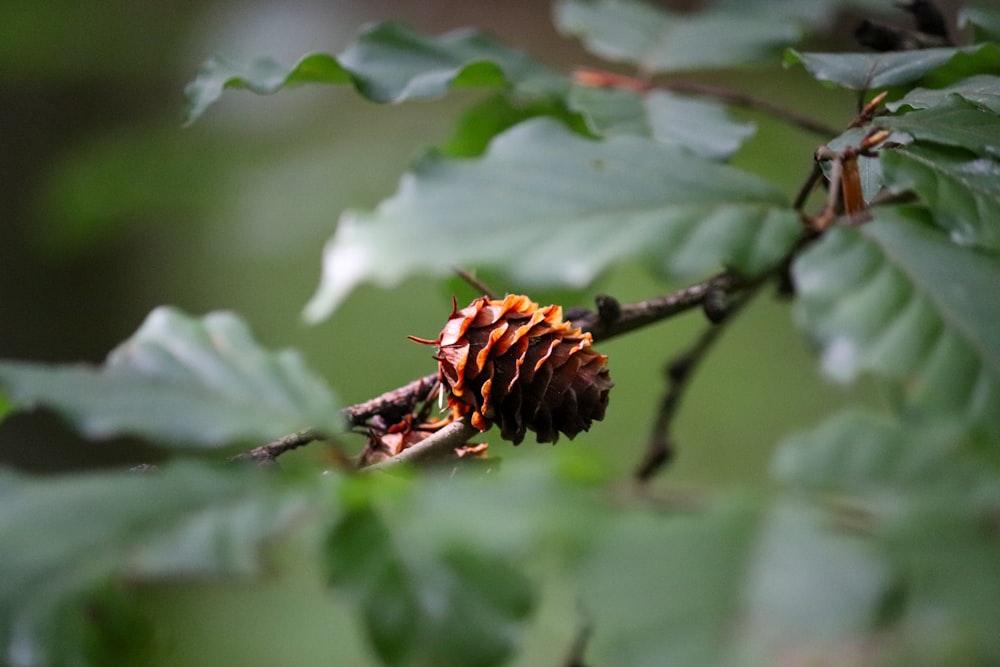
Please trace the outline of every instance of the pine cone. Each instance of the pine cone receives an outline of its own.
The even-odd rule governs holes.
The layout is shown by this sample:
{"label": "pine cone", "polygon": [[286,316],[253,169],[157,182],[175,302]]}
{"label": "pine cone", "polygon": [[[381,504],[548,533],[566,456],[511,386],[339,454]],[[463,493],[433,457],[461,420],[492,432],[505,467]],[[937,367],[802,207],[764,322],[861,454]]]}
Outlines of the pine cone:
{"label": "pine cone", "polygon": [[449,393],[449,404],[457,416],[471,415],[471,423],[482,432],[496,422],[503,438],[519,445],[529,428],[536,433],[538,442],[557,442],[560,432],[571,438],[590,427],[593,421],[604,419],[611,383],[606,365],[607,357],[592,350],[590,334],[563,321],[561,307],[552,305],[541,308],[524,295],[507,295],[502,301],[480,297],[459,311],[457,305],[437,340],[412,339],[418,342],[438,345],[439,378]]}

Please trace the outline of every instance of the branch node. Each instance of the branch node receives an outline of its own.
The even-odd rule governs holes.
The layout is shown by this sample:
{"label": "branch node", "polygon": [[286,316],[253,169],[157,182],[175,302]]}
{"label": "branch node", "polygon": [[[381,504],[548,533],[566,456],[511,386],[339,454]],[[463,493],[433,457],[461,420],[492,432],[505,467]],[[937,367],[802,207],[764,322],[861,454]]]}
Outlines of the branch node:
{"label": "branch node", "polygon": [[618,300],[609,295],[600,294],[595,297],[595,302],[599,321],[604,325],[609,326],[614,324],[620,320],[622,315],[622,307]]}

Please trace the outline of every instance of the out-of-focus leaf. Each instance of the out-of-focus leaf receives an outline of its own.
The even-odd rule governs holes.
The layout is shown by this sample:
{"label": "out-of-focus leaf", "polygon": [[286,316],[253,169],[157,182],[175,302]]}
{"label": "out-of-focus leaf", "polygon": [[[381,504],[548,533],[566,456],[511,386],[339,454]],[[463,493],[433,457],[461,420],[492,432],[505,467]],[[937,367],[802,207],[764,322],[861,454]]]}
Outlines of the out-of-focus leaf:
{"label": "out-of-focus leaf", "polygon": [[882,601],[893,582],[893,573],[888,561],[871,540],[832,529],[829,511],[801,499],[785,498],[775,504],[767,516],[745,571],[746,584],[739,615],[740,631],[728,664],[746,666],[778,665],[789,655],[797,655],[808,661],[813,657],[837,655],[853,644],[864,644],[876,630],[872,625]]}
{"label": "out-of-focus leaf", "polygon": [[5,395],[0,394],[0,419],[1,421],[12,408],[11,402],[7,399]]}
{"label": "out-of-focus leaf", "polygon": [[268,352],[257,345],[245,323],[231,313],[212,313],[198,320],[169,307],[155,309],[132,337],[113,351],[102,368],[79,365],[53,366],[23,362],[0,362],[0,385],[13,403],[22,408],[43,405],[58,412],[89,438],[105,438],[121,434],[133,434],[168,444],[221,446],[249,440],[264,441],[307,427],[334,434],[343,429],[342,420],[331,392],[323,380],[310,371],[297,351]]}
{"label": "out-of-focus leaf", "polygon": [[[78,625],[103,622],[99,615],[89,616],[77,607],[72,615],[65,612],[67,605],[79,604],[81,595],[113,576],[131,579],[186,576],[200,579],[253,574],[259,569],[263,543],[309,511],[308,495],[298,490],[278,490],[253,471],[241,467],[221,472],[190,465],[170,467],[154,473],[109,473],[41,479],[31,479],[0,470],[0,560],[5,574],[0,579],[0,655],[6,665],[48,665],[53,651],[80,651],[84,648],[54,633],[74,631],[59,625],[69,617]],[[62,656],[64,664],[82,664],[79,656]]]}
{"label": "out-of-focus leaf", "polygon": [[915,88],[900,99],[885,105],[891,111],[896,111],[905,106],[911,107],[915,109],[925,109],[938,106],[946,101],[949,96],[956,95],[973,103],[986,108],[996,113],[1000,113],[1000,76],[988,74],[979,74],[962,79],[955,83],[941,88]]}
{"label": "out-of-focus leaf", "polygon": [[752,11],[706,11],[690,14],[681,14],[633,0],[561,0],[554,7],[555,22],[561,32],[580,38],[588,50],[610,60],[635,64],[643,73],[649,73],[719,67],[745,66],[750,63],[765,61],[779,53],[780,49],[798,40],[802,31],[793,21],[775,21],[773,15]]}
{"label": "out-of-focus leaf", "polygon": [[[875,649],[883,657],[874,663],[895,665],[990,664],[1000,656],[1000,639],[995,632],[1000,616],[995,600],[1000,596],[1000,538],[988,527],[1000,517],[1000,477],[995,456],[987,459],[960,422],[933,418],[898,422],[858,411],[836,416],[812,431],[788,439],[779,449],[773,470],[779,481],[800,493],[807,492],[839,499],[826,523],[828,533],[841,532],[841,541],[866,539],[869,547],[877,548],[892,580],[883,579],[875,591],[883,594],[876,609],[869,608],[870,633],[891,632],[893,641]],[[792,597],[799,589],[786,570],[781,579]],[[844,580],[839,585],[850,589],[861,582]]]}
{"label": "out-of-focus leaf", "polygon": [[[836,18],[837,10],[850,9],[869,12],[885,12],[891,10],[882,0],[755,0],[753,7],[755,12],[780,17],[784,20],[792,20],[802,22],[812,28],[828,28]],[[747,3],[743,0],[714,0],[711,4],[714,9],[727,10],[746,11]]]}
{"label": "out-of-focus leaf", "polygon": [[959,48],[936,48],[899,52],[873,53],[817,53],[799,52],[793,49],[786,50],[785,59],[786,66],[801,64],[818,80],[830,82],[850,89],[865,90],[901,85],[915,81],[935,70],[944,66],[961,54],[966,54],[983,57],[982,72],[989,72],[996,54],[996,46],[988,44]]}
{"label": "out-of-focus leaf", "polygon": [[961,51],[945,65],[930,72],[922,79],[922,84],[930,88],[940,88],[953,85],[964,79],[981,74],[995,74],[1000,71],[1000,44],[990,41],[968,47]]}
{"label": "out-of-focus leaf", "polygon": [[309,54],[290,68],[268,59],[259,60],[249,65],[237,65],[218,58],[208,61],[186,89],[185,123],[191,123],[219,98],[225,88],[245,88],[260,94],[271,94],[287,86],[303,83],[353,84],[361,94],[375,102],[388,103],[441,97],[453,86],[495,86],[515,85],[520,91],[541,94],[568,87],[568,79],[542,66],[524,53],[506,47],[477,31],[458,30],[435,37],[424,36],[402,25],[390,22],[370,26],[360,33],[355,42],[337,57],[327,54]]}
{"label": "out-of-focus leaf", "polygon": [[1000,115],[956,96],[949,97],[944,103],[929,109],[917,110],[901,115],[878,118],[878,125],[907,133],[915,139],[963,148],[978,154],[996,157],[1000,152]]}
{"label": "out-of-focus leaf", "polygon": [[287,86],[304,83],[326,83],[343,84],[352,82],[350,75],[332,55],[316,53],[304,56],[300,61],[291,67],[285,66],[269,58],[261,58],[249,63],[236,63],[217,56],[203,63],[195,79],[185,87],[185,106],[183,116],[185,125],[192,123],[204,113],[222,94],[226,88],[244,88],[259,94],[272,94]]}
{"label": "out-of-focus leaf", "polygon": [[502,664],[510,658],[523,625],[534,604],[534,593],[530,582],[504,559],[468,547],[436,544],[437,553],[424,553],[417,549],[401,549],[379,514],[365,506],[347,514],[330,535],[327,544],[327,571],[332,583],[353,593],[361,606],[369,638],[382,661],[388,665],[490,666]]}
{"label": "out-of-focus leaf", "polygon": [[581,587],[584,613],[593,620],[594,634],[588,657],[593,656],[594,663],[636,666],[681,667],[722,664],[744,586],[743,575],[752,550],[759,519],[757,511],[737,503],[720,503],[692,517],[655,514],[634,510],[623,512],[606,526],[594,547],[589,551],[575,577]]}
{"label": "out-of-focus leaf", "polygon": [[327,316],[359,282],[370,281],[389,286],[416,272],[445,274],[455,265],[497,267],[526,283],[582,286],[616,262],[641,256],[662,269],[679,275],[706,272],[726,264],[751,275],[766,269],[790,248],[798,234],[798,222],[783,193],[750,174],[634,137],[620,136],[601,141],[586,140],[549,119],[530,120],[499,136],[479,161],[459,161],[430,156],[404,177],[397,194],[381,203],[373,214],[346,213],[325,251],[323,279],[305,314],[312,322]]}
{"label": "out-of-focus leaf", "polygon": [[993,250],[1000,250],[1000,163],[990,157],[980,157],[961,151],[946,150],[926,145],[912,145],[894,150],[884,150],[880,154],[886,185],[896,191],[912,190],[929,206],[933,214],[933,223],[947,232],[954,243]]}
{"label": "out-of-focus leaf", "polygon": [[975,41],[1000,41],[1000,9],[982,4],[970,3],[959,11],[958,22],[960,27],[972,26]]}
{"label": "out-of-focus leaf", "polygon": [[973,496],[983,484],[996,479],[996,473],[989,470],[967,450],[961,449],[967,438],[967,432],[958,421],[932,419],[918,420],[906,425],[886,417],[858,411],[850,411],[836,415],[813,430],[790,438],[780,445],[775,457],[772,472],[777,481],[791,488],[813,492],[883,497],[892,494],[936,494],[946,484],[948,492],[961,491]]}
{"label": "out-of-focus leaf", "polygon": [[879,210],[875,220],[857,229],[840,228],[832,230],[796,260],[793,270],[799,296],[796,313],[800,324],[822,345],[824,370],[834,378],[846,381],[865,370],[895,379],[912,405],[936,412],[955,411],[995,433],[1000,433],[1000,301],[991,297],[1000,281],[1000,258],[956,246],[941,232],[931,227],[917,209]]}
{"label": "out-of-focus leaf", "polygon": [[527,98],[498,94],[472,107],[459,118],[450,137],[444,145],[440,147],[442,154],[453,157],[474,157],[480,155],[486,150],[493,138],[514,126],[531,118],[542,116],[555,118],[582,135],[592,134],[580,115],[560,102],[547,98]]}
{"label": "out-of-focus leaf", "polygon": [[622,89],[587,87],[574,87],[567,100],[568,106],[581,114],[593,132],[602,136],[625,134],[651,137],[663,144],[687,149],[699,156],[711,159],[724,159],[732,155],[755,130],[753,123],[738,122],[731,119],[722,105],[693,99],[664,91],[654,91],[644,94]]}

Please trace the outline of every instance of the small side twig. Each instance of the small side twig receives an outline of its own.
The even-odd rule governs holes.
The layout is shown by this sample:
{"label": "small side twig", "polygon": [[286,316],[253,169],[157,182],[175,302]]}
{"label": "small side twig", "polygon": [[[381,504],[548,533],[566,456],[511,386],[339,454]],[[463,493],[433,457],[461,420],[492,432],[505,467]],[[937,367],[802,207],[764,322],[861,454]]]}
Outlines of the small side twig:
{"label": "small side twig", "polygon": [[452,268],[457,275],[475,289],[491,299],[498,299],[497,293],[488,285],[483,281],[477,277],[470,271],[459,266]]}
{"label": "small side twig", "polygon": [[402,464],[417,464],[448,459],[454,455],[454,450],[462,446],[479,433],[465,418],[447,425],[418,443],[410,447],[393,457],[363,468],[364,471],[374,471],[391,469]]}
{"label": "small side twig", "polygon": [[584,656],[591,637],[593,633],[593,621],[586,615],[581,612],[581,621],[568,652],[565,660],[561,663],[561,667],[586,667]]}
{"label": "small side twig", "polygon": [[644,78],[637,78],[590,68],[576,68],[573,74],[574,78],[579,84],[587,86],[619,88],[642,92],[653,90],[662,90],[709,98],[746,108],[762,111],[801,129],[827,138],[837,136],[839,131],[802,114],[744,92],[729,88],[688,81],[672,81],[653,83]]}
{"label": "small side twig", "polygon": [[268,466],[275,465],[278,457],[287,452],[323,438],[318,432],[312,429],[305,429],[281,437],[275,440],[229,458],[230,462],[251,461],[262,466]]}
{"label": "small side twig", "polygon": [[707,97],[746,108],[762,111],[801,129],[826,138],[835,137],[840,133],[837,129],[774,103],[737,90],[716,86],[687,81],[673,81],[657,85],[663,90]]}
{"label": "small side twig", "polygon": [[669,361],[664,368],[667,381],[667,389],[660,402],[644,455],[635,473],[636,480],[646,482],[673,459],[674,451],[674,441],[671,433],[673,421],[694,373],[725,329],[727,323],[732,321],[734,317],[758,291],[761,283],[741,293],[728,304],[725,317],[712,322],[701,334],[693,345]]}

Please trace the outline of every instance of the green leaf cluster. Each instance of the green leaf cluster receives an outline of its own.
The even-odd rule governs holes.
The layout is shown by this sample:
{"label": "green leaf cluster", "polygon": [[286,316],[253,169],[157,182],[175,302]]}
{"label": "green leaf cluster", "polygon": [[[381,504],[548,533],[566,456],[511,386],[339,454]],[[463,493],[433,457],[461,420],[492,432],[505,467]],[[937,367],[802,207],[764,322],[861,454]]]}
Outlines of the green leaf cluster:
{"label": "green leaf cluster", "polygon": [[[176,615],[196,616],[225,636],[233,629],[201,612],[214,586],[308,585],[350,620],[329,630],[339,648],[319,657],[304,646],[287,664],[336,664],[351,645],[369,662],[390,665],[612,664],[631,665],[987,665],[1000,663],[1000,303],[995,294],[1000,281],[1000,53],[995,9],[971,7],[962,14],[978,41],[974,45],[882,54],[785,51],[784,62],[862,102],[886,87],[890,103],[843,134],[822,138],[835,154],[857,146],[875,130],[891,136],[858,156],[867,215],[813,229],[806,205],[793,205],[794,189],[727,161],[740,154],[751,164],[753,125],[732,115],[724,102],[657,87],[660,75],[709,68],[777,65],[779,51],[825,23],[839,3],[767,1],[751,14],[735,0],[683,16],[630,0],[562,0],[555,5],[556,25],[594,54],[635,70],[596,73],[607,86],[559,72],[474,30],[429,37],[397,24],[371,25],[340,55],[310,54],[289,68],[267,60],[244,66],[213,58],[188,87],[187,121],[198,118],[229,87],[267,94],[308,83],[350,85],[369,101],[389,103],[436,98],[459,86],[488,89],[443,147],[422,157],[372,212],[344,212],[323,254],[323,278],[305,313],[311,321],[325,318],[361,283],[391,286],[418,274],[443,275],[459,265],[498,271],[519,285],[587,287],[616,264],[643,263],[662,275],[700,278],[725,269],[749,282],[789,278],[796,322],[817,348],[821,372],[841,383],[872,376],[891,400],[886,409],[842,412],[776,446],[769,490],[624,488],[588,455],[563,446],[544,459],[511,456],[501,467],[462,466],[410,476],[359,473],[309,461],[296,474],[193,459],[192,448],[248,447],[303,429],[338,440],[345,429],[335,394],[296,352],[264,350],[241,319],[227,312],[193,317],[171,308],[157,309],[100,367],[0,361],[0,417],[36,407],[54,410],[90,440],[131,434],[160,445],[170,460],[157,470],[83,473],[41,478],[0,470],[0,663],[16,665],[170,664],[172,638],[156,596],[173,587],[196,590]],[[586,637],[585,658],[571,655],[574,637]],[[241,641],[261,631],[240,627]]]}

